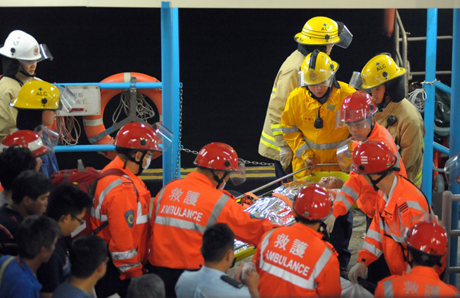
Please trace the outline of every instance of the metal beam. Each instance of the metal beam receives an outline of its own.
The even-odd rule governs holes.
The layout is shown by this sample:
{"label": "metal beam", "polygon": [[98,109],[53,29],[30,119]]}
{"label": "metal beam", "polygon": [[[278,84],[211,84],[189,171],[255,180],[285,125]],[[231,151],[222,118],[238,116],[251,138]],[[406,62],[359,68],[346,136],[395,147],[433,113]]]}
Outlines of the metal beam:
{"label": "metal beam", "polygon": [[[378,0],[356,0],[352,1],[334,0],[315,1],[311,0],[272,0],[268,1],[254,0],[175,0],[171,2],[171,7],[182,8],[220,8],[224,9],[229,8],[262,9],[313,9],[318,8],[341,9],[363,9],[410,8],[460,8],[460,1],[456,0],[388,0],[384,1]],[[61,0],[0,0],[0,7],[108,7],[131,8],[162,8],[162,0]]]}

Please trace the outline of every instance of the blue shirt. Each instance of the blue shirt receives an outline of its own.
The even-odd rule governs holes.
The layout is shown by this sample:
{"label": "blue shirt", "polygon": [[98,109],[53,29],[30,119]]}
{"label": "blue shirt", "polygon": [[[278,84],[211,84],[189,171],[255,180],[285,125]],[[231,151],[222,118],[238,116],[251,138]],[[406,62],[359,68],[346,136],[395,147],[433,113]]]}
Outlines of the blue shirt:
{"label": "blue shirt", "polygon": [[[0,297],[5,298],[38,298],[41,285],[38,281],[34,274],[25,262],[19,257],[15,257],[14,260],[9,263],[4,272],[0,289]],[[0,258],[0,268],[6,260],[12,256],[7,255]]]}
{"label": "blue shirt", "polygon": [[52,297],[55,298],[94,298],[94,296],[92,295],[88,295],[87,293],[76,287],[67,282],[64,282],[56,289]]}
{"label": "blue shirt", "polygon": [[198,298],[221,297],[251,297],[248,288],[245,286],[241,288],[237,288],[222,280],[221,276],[226,275],[221,271],[204,266],[198,271],[185,271],[180,277],[175,287],[175,291],[178,298]]}

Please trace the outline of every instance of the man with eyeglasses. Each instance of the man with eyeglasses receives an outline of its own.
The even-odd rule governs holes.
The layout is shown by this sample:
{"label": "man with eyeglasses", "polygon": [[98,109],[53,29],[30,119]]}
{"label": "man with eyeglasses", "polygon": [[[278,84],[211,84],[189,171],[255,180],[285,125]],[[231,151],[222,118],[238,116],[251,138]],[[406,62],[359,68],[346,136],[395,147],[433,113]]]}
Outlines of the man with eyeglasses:
{"label": "man with eyeglasses", "polygon": [[80,189],[76,186],[71,184],[62,184],[57,186],[50,196],[46,212],[47,216],[53,219],[58,223],[61,233],[56,244],[56,248],[48,262],[41,265],[37,272],[37,278],[42,285],[41,293],[41,297],[51,297],[56,288],[62,283],[69,280],[70,276],[70,264],[68,256],[69,246],[68,236],[82,224],[84,223],[84,217],[92,204],[92,200],[88,194]]}
{"label": "man with eyeglasses", "polygon": [[16,98],[22,86],[26,83],[34,80],[34,78],[38,62],[48,59],[53,60],[52,56],[45,44],[38,44],[37,40],[29,34],[20,30],[14,30],[9,34],[0,50],[0,54],[2,55],[3,75],[0,80],[0,142],[10,133],[16,130],[16,124],[17,110],[10,106],[10,100]]}

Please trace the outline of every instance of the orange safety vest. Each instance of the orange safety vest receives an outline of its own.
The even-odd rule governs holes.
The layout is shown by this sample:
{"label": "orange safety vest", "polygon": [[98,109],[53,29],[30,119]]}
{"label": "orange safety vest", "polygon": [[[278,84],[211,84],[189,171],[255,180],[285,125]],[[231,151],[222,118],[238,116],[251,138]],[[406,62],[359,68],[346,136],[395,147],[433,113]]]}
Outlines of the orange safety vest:
{"label": "orange safety vest", "polygon": [[253,260],[256,269],[260,276],[258,287],[260,297],[293,297],[297,296],[308,297],[339,297],[341,293],[340,274],[340,267],[336,253],[331,245],[320,238],[324,235],[299,222],[291,226],[275,229],[265,234],[255,253]]}
{"label": "orange safety vest", "polygon": [[453,286],[446,284],[440,280],[439,275],[432,267],[418,266],[413,268],[408,274],[401,276],[391,276],[379,282],[376,289],[375,294],[376,298],[392,297],[396,298],[411,297],[460,297],[460,291]]}
{"label": "orange safety vest", "polygon": [[120,279],[131,278],[142,275],[142,265],[146,260],[147,251],[148,223],[148,203],[151,196],[145,185],[139,177],[135,175],[128,169],[123,169],[124,163],[118,156],[102,170],[102,173],[108,169],[117,168],[125,173],[122,177],[113,175],[102,178],[98,181],[95,196],[94,203],[91,214],[91,223],[93,231],[107,221],[109,225],[98,233],[98,236],[102,238],[107,244],[114,264],[120,272]]}
{"label": "orange safety vest", "polygon": [[184,179],[176,180],[164,186],[154,199],[150,202],[149,211],[150,223],[152,227],[149,243],[150,252],[148,258],[149,262],[154,266],[176,269],[199,269],[200,265],[204,265],[204,260],[200,252],[203,234],[206,229],[216,223],[226,223],[233,231],[237,239],[251,244],[256,245],[265,232],[276,226],[268,220],[251,218],[250,214],[244,211],[241,205],[238,205],[231,195],[224,191],[217,189],[205,175],[195,171],[187,175]]}
{"label": "orange safety vest", "polygon": [[[351,172],[349,178],[345,183],[335,200],[333,210],[333,214],[337,217],[346,214],[355,203],[356,202],[358,207],[369,217],[373,218],[376,210],[375,208],[378,195],[374,188],[365,179],[363,175],[360,175],[354,172]],[[394,172],[405,177],[407,177],[406,169],[399,153],[396,145],[391,135],[386,128],[376,122],[374,128],[367,140],[371,140],[384,142],[390,149],[393,153],[397,155],[398,160],[396,164],[400,169],[400,172]],[[354,141],[353,151],[359,143]]]}
{"label": "orange safety vest", "polygon": [[407,250],[404,238],[406,229],[410,228],[424,215],[431,213],[427,200],[423,194],[418,188],[405,178],[395,175],[395,180],[392,188],[394,192],[390,193],[390,197],[386,201],[383,193],[379,190],[378,207],[381,212],[377,212],[371,224],[364,240],[363,246],[358,255],[358,261],[368,265],[376,260],[383,254],[392,275],[400,275],[407,270],[409,266],[405,259],[406,251]]}

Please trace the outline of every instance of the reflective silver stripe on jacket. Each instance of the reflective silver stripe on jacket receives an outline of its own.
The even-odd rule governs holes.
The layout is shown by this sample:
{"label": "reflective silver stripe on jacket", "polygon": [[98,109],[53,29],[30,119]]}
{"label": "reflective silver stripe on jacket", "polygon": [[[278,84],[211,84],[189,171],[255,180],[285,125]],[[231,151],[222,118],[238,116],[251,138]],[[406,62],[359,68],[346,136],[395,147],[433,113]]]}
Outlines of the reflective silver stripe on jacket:
{"label": "reflective silver stripe on jacket", "polygon": [[288,127],[281,127],[281,129],[283,133],[283,134],[287,134],[296,132],[300,132],[300,131],[297,126],[292,126]]}
{"label": "reflective silver stripe on jacket", "polygon": [[[207,227],[209,227],[215,224],[223,208],[227,202],[231,198],[223,193],[214,206],[214,207],[205,226],[199,224],[195,222],[176,218],[163,216],[156,216],[155,224],[165,225],[193,231],[197,231],[203,234]],[[161,198],[159,197],[157,212],[159,209],[159,202]]]}
{"label": "reflective silver stripe on jacket", "polygon": [[420,206],[419,202],[413,201],[406,201],[407,205],[411,208],[418,210],[424,213],[427,213],[426,209],[424,209]]}
{"label": "reflective silver stripe on jacket", "polygon": [[341,192],[345,192],[344,193],[350,196],[356,201],[358,200],[359,196],[351,187],[344,185],[341,190]]}
{"label": "reflective silver stripe on jacket", "polygon": [[[160,191],[158,197],[157,207],[155,211],[155,214],[157,217],[159,209],[159,204],[162,198],[166,187],[163,187]],[[149,219],[152,218],[153,208],[155,197],[152,197],[150,201],[149,210]]]}
{"label": "reflective silver stripe on jacket", "polygon": [[230,198],[228,195],[224,194],[222,194],[222,195],[219,199],[215,205],[213,209],[206,225],[206,227],[209,227],[215,224],[223,208],[227,202]]}
{"label": "reflective silver stripe on jacket", "polygon": [[101,211],[102,205],[106,196],[108,195],[108,193],[116,187],[122,185],[122,180],[123,179],[119,178],[110,183],[101,193],[98,199],[98,204],[96,209],[92,208],[92,216],[102,221],[107,221],[107,215],[102,215],[101,217]]}
{"label": "reflective silver stripe on jacket", "polygon": [[[313,282],[321,273],[324,268],[331,257],[332,255],[332,251],[327,247],[325,247],[325,249],[315,265],[315,269],[314,267],[311,277],[310,275],[310,279],[313,279]],[[315,283],[315,287],[316,289],[316,285]]]}
{"label": "reflective silver stripe on jacket", "polygon": [[264,132],[261,136],[261,139],[264,141],[277,148],[279,148],[279,147],[274,138],[272,139],[274,140],[272,140],[266,137],[268,136],[264,135]]}
{"label": "reflective silver stripe on jacket", "polygon": [[392,279],[388,280],[383,283],[384,291],[384,297],[387,298],[393,298],[393,294]]}
{"label": "reflective silver stripe on jacket", "polygon": [[[392,232],[389,227],[387,223],[385,223],[384,226],[384,231],[390,235],[395,242],[401,243],[405,243],[405,241],[404,237],[400,236],[397,235]],[[402,226],[401,228],[403,228]]]}
{"label": "reflective silver stripe on jacket", "polygon": [[317,150],[324,150],[337,149],[338,147],[342,142],[342,141],[337,142],[333,143],[329,143],[319,144],[313,142],[309,140],[304,137],[304,139],[307,145],[311,148]]}
{"label": "reflective silver stripe on jacket", "polygon": [[131,264],[116,266],[121,272],[125,272],[133,268],[140,267],[141,265],[141,263],[139,262],[135,264]]}
{"label": "reflective silver stripe on jacket", "polygon": [[369,229],[367,233],[366,237],[368,237],[377,241],[380,243],[382,242],[382,238],[381,234],[375,231]]}
{"label": "reflective silver stripe on jacket", "polygon": [[302,155],[305,151],[310,149],[307,144],[304,144],[298,148],[295,152],[295,156],[300,159],[302,156]]}
{"label": "reflective silver stripe on jacket", "polygon": [[345,195],[339,193],[336,198],[336,201],[340,201],[344,203],[348,211],[352,206],[345,196]]}
{"label": "reflective silver stripe on jacket", "polygon": [[366,250],[378,258],[382,255],[382,251],[377,248],[376,247],[376,246],[369,243],[365,241],[363,244],[362,249],[364,249]]}
{"label": "reflective silver stripe on jacket", "polygon": [[186,230],[197,231],[203,234],[206,229],[206,226],[200,225],[194,222],[175,218],[162,216],[157,216],[155,219],[155,224],[164,225],[165,225],[182,229]]}
{"label": "reflective silver stripe on jacket", "polygon": [[135,249],[131,250],[122,252],[110,252],[113,260],[125,260],[130,259],[137,255],[138,254],[137,249]]}
{"label": "reflective silver stripe on jacket", "polygon": [[284,269],[278,266],[268,263],[264,261],[265,251],[269,243],[270,236],[271,236],[274,230],[271,230],[262,241],[261,248],[261,255],[259,263],[259,268],[275,276],[299,287],[306,289],[312,290],[316,289],[316,284],[315,279],[319,276],[329,260],[332,255],[332,251],[326,247],[314,267],[312,273],[308,279],[303,278]]}

